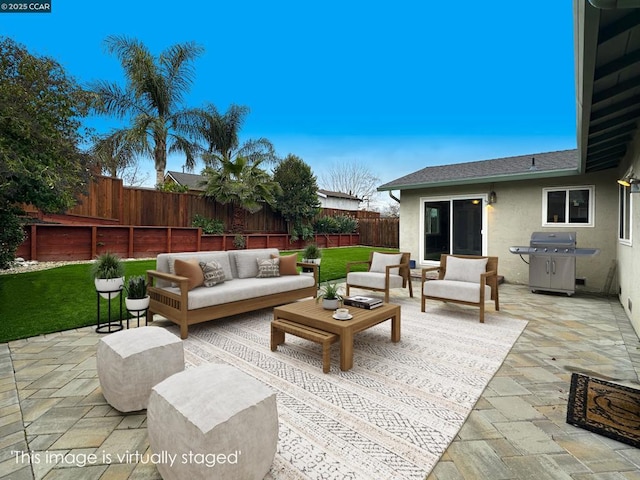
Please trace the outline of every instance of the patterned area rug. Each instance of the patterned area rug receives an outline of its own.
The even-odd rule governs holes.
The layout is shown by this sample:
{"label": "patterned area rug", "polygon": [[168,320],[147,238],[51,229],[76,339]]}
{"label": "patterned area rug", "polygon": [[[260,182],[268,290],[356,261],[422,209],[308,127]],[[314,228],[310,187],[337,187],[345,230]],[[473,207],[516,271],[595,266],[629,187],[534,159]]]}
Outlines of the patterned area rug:
{"label": "patterned area rug", "polygon": [[572,373],[571,384],[567,412],[567,423],[571,424],[627,444],[640,448],[640,390],[594,378],[574,373]]}
{"label": "patterned area rug", "polygon": [[339,344],[332,345],[331,372],[322,374],[321,350],[317,344],[289,335],[276,352],[270,352],[270,325],[272,310],[268,309],[191,327],[184,345],[187,368],[205,363],[229,363],[268,385],[276,391],[280,422],[278,451],[268,479],[424,479],[455,436],[488,383],[525,327],[527,322],[501,314],[487,314],[484,325],[479,323],[477,311],[431,306],[427,314],[420,312],[419,302],[407,299],[399,302],[402,307],[402,340],[395,344],[390,341],[390,322],[386,322],[356,335],[354,347],[354,368],[346,372],[339,370]]}

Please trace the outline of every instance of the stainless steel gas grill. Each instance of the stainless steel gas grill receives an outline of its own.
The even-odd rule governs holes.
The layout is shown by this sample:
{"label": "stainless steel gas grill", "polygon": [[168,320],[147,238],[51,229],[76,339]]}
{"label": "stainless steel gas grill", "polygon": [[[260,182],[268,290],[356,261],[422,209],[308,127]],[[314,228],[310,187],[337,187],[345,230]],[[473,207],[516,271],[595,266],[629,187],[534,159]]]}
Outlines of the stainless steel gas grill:
{"label": "stainless steel gas grill", "polygon": [[529,285],[532,292],[540,290],[565,293],[570,296],[575,292],[576,262],[576,257],[583,256],[592,256],[598,254],[600,250],[596,248],[576,248],[576,232],[533,232],[531,237],[529,246],[514,246],[509,249],[512,254],[529,255]]}

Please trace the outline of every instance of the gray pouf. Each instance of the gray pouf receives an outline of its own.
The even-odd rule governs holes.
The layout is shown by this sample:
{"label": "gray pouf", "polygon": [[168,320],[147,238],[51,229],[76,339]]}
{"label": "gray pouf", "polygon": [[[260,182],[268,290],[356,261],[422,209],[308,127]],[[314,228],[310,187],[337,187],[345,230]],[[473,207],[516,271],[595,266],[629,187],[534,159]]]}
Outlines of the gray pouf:
{"label": "gray pouf", "polygon": [[166,461],[155,464],[164,480],[227,479],[262,480],[271,468],[277,447],[278,433],[278,418],[275,393],[261,382],[229,365],[212,364],[186,370],[165,380],[154,387],[150,396],[147,413],[149,443],[153,454],[163,454]]}
{"label": "gray pouf", "polygon": [[101,339],[97,349],[97,371],[103,395],[110,405],[121,412],[128,412],[146,409],[152,387],[173,374],[184,370],[184,354],[182,340],[163,328],[146,326],[114,333]]}

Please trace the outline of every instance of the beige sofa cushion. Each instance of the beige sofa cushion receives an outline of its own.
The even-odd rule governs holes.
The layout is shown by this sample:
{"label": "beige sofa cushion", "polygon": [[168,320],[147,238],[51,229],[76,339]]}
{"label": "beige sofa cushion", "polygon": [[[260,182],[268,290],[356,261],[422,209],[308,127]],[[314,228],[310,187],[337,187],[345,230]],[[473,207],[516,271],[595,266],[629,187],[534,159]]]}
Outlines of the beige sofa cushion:
{"label": "beige sofa cushion", "polygon": [[[217,305],[269,295],[315,286],[315,281],[313,277],[288,275],[272,278],[250,278],[229,280],[217,285],[213,288],[199,287],[189,292],[188,299],[188,309],[190,310]],[[166,287],[166,290],[179,294],[179,289],[174,287]]]}
{"label": "beige sofa cushion", "polygon": [[270,259],[272,254],[279,255],[279,251],[276,249],[250,249],[246,250],[235,250],[229,252],[230,257],[235,263],[236,271],[237,273],[236,278],[255,278],[258,274],[258,260]]}

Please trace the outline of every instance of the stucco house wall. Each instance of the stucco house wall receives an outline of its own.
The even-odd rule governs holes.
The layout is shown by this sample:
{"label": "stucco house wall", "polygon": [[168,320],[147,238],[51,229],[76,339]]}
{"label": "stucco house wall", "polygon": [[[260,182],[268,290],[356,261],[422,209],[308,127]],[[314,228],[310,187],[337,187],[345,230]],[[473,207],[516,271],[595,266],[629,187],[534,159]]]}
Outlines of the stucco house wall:
{"label": "stucco house wall", "polygon": [[[484,239],[487,254],[499,256],[499,273],[504,276],[507,283],[528,284],[528,266],[520,257],[509,252],[509,246],[529,244],[531,233],[535,231],[576,231],[578,247],[595,247],[601,249],[600,255],[592,257],[578,257],[576,267],[576,277],[585,279],[584,291],[602,292],[612,261],[616,258],[618,218],[618,190],[615,171],[592,174],[544,179],[495,183],[493,189],[497,195],[497,203],[483,207],[487,215],[487,231]],[[551,228],[542,226],[542,216],[543,188],[578,186],[595,185],[595,221],[593,227],[565,226]],[[427,197],[472,194],[485,199],[491,189],[490,185],[476,184],[402,191],[400,209],[400,250],[411,252],[413,258],[424,266],[429,262],[420,262],[421,210],[422,198]]]}
{"label": "stucco house wall", "polygon": [[[618,294],[620,302],[629,317],[636,332],[640,335],[640,279],[640,193],[631,193],[631,242],[616,241],[617,245],[617,260],[618,264],[617,275],[619,286]],[[636,135],[633,143],[625,158],[625,160],[618,173],[618,178],[622,177],[630,166],[637,177],[640,173],[640,135]]]}

